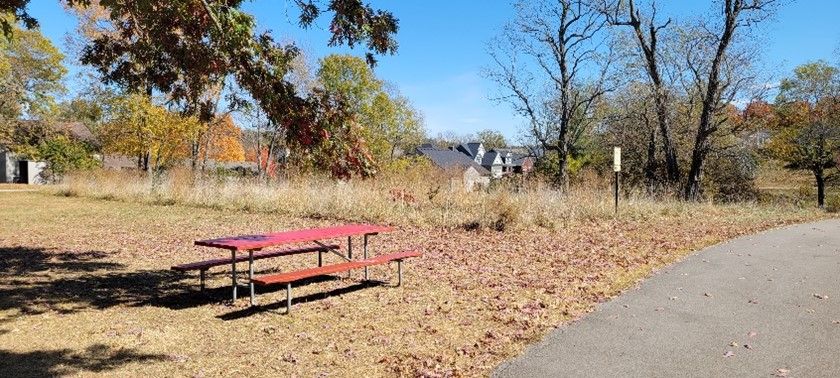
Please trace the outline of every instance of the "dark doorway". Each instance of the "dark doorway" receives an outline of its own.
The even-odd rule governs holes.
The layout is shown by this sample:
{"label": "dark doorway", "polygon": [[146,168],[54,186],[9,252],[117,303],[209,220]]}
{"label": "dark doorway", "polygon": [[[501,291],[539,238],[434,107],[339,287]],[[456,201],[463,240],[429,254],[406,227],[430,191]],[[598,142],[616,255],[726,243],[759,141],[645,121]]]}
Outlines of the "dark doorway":
{"label": "dark doorway", "polygon": [[24,184],[29,184],[28,179],[29,181],[29,173],[28,168],[29,166],[28,161],[24,160],[20,161],[19,162],[19,175],[18,182]]}

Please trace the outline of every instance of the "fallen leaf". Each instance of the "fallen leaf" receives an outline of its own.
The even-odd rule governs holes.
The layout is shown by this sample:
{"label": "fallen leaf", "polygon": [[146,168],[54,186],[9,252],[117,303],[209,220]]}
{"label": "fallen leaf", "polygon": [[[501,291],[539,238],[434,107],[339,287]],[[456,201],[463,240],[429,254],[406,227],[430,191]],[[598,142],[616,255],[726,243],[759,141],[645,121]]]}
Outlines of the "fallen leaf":
{"label": "fallen leaf", "polygon": [[784,368],[780,368],[778,369],[777,369],[775,374],[773,374],[777,377],[786,377],[788,376],[787,374],[791,371],[788,369]]}
{"label": "fallen leaf", "polygon": [[815,297],[822,300],[824,299],[828,299],[828,295],[816,294],[817,293],[813,294],[814,296]]}
{"label": "fallen leaf", "polygon": [[750,304],[758,304],[758,301],[754,299],[752,299],[747,302]]}
{"label": "fallen leaf", "polygon": [[705,295],[704,296],[708,297],[712,297],[713,296],[709,293],[707,292],[703,294]]}
{"label": "fallen leaf", "polygon": [[732,342],[728,345],[735,347],[739,346],[739,343],[734,341]]}
{"label": "fallen leaf", "polygon": [[175,362],[180,363],[186,362],[189,358],[187,356],[181,355],[168,355],[168,360]]}
{"label": "fallen leaf", "polygon": [[734,352],[730,350],[731,351],[728,351],[724,353],[724,357],[732,357],[736,354]]}
{"label": "fallen leaf", "polygon": [[755,337],[757,334],[758,333],[754,331],[750,331],[747,335],[749,336],[747,337]]}
{"label": "fallen leaf", "polygon": [[752,346],[749,344],[744,344],[744,348],[748,349],[752,349]]}

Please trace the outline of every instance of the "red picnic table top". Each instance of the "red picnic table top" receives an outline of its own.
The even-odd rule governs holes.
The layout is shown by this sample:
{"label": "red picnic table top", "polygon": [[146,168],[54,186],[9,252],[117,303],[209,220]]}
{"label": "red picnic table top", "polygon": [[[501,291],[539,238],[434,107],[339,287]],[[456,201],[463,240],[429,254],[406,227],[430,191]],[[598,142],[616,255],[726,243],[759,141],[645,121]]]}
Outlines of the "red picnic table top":
{"label": "red picnic table top", "polygon": [[352,236],[389,232],[393,230],[393,227],[365,224],[354,224],[321,228],[290,231],[259,235],[247,235],[205,240],[200,240],[193,242],[197,246],[202,246],[241,251],[253,250],[272,246]]}

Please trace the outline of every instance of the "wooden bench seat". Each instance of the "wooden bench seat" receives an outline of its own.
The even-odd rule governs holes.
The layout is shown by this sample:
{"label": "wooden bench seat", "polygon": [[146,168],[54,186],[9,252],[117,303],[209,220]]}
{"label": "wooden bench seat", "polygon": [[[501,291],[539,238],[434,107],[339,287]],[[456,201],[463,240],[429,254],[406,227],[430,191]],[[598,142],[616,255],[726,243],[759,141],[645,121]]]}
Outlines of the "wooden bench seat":
{"label": "wooden bench seat", "polygon": [[286,308],[289,313],[291,306],[291,284],[304,279],[327,275],[375,265],[380,265],[395,261],[398,263],[398,281],[397,286],[401,286],[402,272],[402,268],[401,264],[404,259],[421,256],[422,254],[416,251],[404,251],[400,252],[378,256],[363,260],[353,261],[296,271],[267,275],[253,278],[253,283],[260,285],[286,284],[287,296],[287,301]]}
{"label": "wooden bench seat", "polygon": [[[321,253],[340,249],[339,245],[334,245],[324,246],[313,246],[298,248],[267,251],[257,251],[253,252],[253,260],[258,260],[282,256],[317,252]],[[218,266],[230,265],[232,262],[230,258],[221,258],[195,262],[172,266],[171,269],[177,271],[184,272],[196,270],[200,271],[201,290],[204,290],[205,273],[208,269]],[[248,254],[240,254],[236,256],[234,261],[238,263],[250,261]]]}

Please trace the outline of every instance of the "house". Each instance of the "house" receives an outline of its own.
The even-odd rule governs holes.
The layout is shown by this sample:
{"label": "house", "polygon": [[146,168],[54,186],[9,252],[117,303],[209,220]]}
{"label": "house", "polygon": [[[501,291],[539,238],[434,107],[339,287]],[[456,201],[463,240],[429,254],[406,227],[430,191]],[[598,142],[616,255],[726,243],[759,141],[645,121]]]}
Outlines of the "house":
{"label": "house", "polygon": [[417,149],[418,155],[428,158],[434,165],[451,173],[455,176],[462,180],[465,190],[470,191],[476,188],[476,186],[485,186],[489,184],[490,180],[490,172],[474,160],[465,154],[454,149],[439,149],[429,145],[423,145]]}
{"label": "house", "polygon": [[461,144],[454,149],[464,154],[472,159],[490,172],[492,178],[500,178],[509,174],[529,174],[533,168],[534,159],[525,152],[519,149],[509,148],[499,148],[486,151],[482,143],[474,142]]}
{"label": "house", "polygon": [[529,154],[527,150],[519,148],[499,148],[491,150],[500,154],[501,158],[501,163],[503,167],[502,172],[504,174],[521,174],[528,175],[533,169],[535,158]]}

